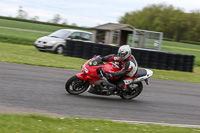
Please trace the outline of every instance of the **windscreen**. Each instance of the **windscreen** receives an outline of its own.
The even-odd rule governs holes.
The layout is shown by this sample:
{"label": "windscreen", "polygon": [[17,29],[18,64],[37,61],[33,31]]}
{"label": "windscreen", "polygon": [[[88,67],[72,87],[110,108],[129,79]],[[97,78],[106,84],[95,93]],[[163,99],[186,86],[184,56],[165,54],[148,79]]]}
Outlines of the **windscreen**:
{"label": "windscreen", "polygon": [[101,57],[98,57],[94,59],[89,62],[89,66],[96,66],[103,65],[103,63]]}
{"label": "windscreen", "polygon": [[52,37],[65,39],[70,33],[70,31],[64,30],[60,30],[56,31],[52,33],[49,35],[48,36]]}

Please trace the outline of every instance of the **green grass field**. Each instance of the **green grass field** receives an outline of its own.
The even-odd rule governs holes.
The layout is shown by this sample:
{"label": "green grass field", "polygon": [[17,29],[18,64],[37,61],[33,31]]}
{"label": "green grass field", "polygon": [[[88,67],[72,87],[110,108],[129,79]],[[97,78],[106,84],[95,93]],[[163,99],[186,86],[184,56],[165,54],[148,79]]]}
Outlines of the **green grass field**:
{"label": "green grass field", "polygon": [[[52,118],[44,116],[32,115],[16,115],[0,114],[0,132],[5,133],[71,133],[93,133],[97,132],[104,133],[135,133],[133,132],[140,133],[200,133],[200,128],[194,128],[172,127],[160,125],[143,124],[139,124],[121,123],[104,120],[83,119],[79,118]],[[80,70],[80,68],[84,64],[86,60],[78,58],[66,57],[62,55],[58,55],[46,52],[38,52],[33,45],[34,41],[38,38],[42,36],[47,35],[47,33],[39,33],[27,31],[22,31],[11,29],[4,29],[0,28],[0,62],[6,62],[24,64],[42,66],[63,68]],[[179,53],[188,54],[192,54],[196,56],[195,61],[194,73],[187,72],[173,71],[157,70],[153,69],[154,74],[153,78],[165,79],[170,80],[190,82],[196,83],[200,83],[200,46],[196,45],[173,42],[164,41],[163,44],[162,50]],[[0,19],[0,26],[10,27],[40,31],[52,32],[59,29],[62,29],[63,27],[38,24],[9,20]]]}
{"label": "green grass field", "polygon": [[[0,27],[0,42],[6,42],[15,44],[32,45],[36,39],[43,36],[48,35],[48,33],[39,33],[27,31],[22,31],[11,29],[1,29]],[[195,66],[200,66],[200,45],[189,44],[176,42],[167,41],[163,41],[162,46],[162,50],[170,52],[178,53],[195,55]],[[63,27],[48,25],[32,23],[17,21],[12,20],[0,19],[0,26],[4,26],[8,27],[26,29],[30,30],[41,31],[52,32],[59,29],[62,29]]]}
{"label": "green grass field", "polygon": [[115,122],[106,120],[102,120],[75,118],[52,118],[44,116],[34,115],[16,115],[0,114],[0,129],[1,133],[199,133],[200,129],[198,128],[175,127],[169,126],[160,125],[144,124],[137,124],[125,123]]}
{"label": "green grass field", "polygon": [[187,54],[191,55],[195,55],[195,66],[200,66],[200,45],[191,44],[183,43],[175,42],[167,41],[163,41],[162,50],[165,51],[176,53]]}
{"label": "green grass field", "polygon": [[40,52],[33,46],[19,45],[15,45],[7,43],[0,43],[0,61],[5,62],[17,63],[22,64],[34,65],[52,67],[64,68],[73,69],[78,69],[80,70],[81,65],[84,64],[85,60],[83,59],[68,57],[62,56],[64,55],[59,55],[46,52]]}

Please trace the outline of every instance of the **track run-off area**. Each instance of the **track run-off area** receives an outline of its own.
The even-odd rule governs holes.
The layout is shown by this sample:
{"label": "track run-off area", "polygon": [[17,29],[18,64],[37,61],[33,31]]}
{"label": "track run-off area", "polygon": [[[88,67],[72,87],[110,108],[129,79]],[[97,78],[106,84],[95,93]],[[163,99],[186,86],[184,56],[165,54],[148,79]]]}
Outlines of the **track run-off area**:
{"label": "track run-off area", "polygon": [[65,83],[68,78],[80,72],[79,70],[74,70],[57,68],[33,66],[9,63],[0,62],[0,113],[27,113],[31,114],[35,113],[56,116],[91,118],[96,118],[125,121],[127,122],[150,123],[162,123],[183,125],[200,127],[200,84],[183,82],[171,81],[151,78],[149,87],[144,83],[144,88],[142,93],[136,98],[132,100],[124,100],[117,96],[101,96],[90,94],[87,92],[77,96],[68,94],[65,90]]}

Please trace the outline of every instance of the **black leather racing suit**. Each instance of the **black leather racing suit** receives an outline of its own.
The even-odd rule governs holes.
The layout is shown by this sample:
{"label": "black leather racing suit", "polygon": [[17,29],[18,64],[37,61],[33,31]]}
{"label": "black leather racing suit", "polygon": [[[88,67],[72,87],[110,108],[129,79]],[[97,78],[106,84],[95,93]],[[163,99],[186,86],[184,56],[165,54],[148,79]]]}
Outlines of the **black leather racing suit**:
{"label": "black leather racing suit", "polygon": [[113,54],[112,54],[110,55],[109,55],[102,57],[102,61],[109,62],[119,62],[120,71],[116,72],[110,73],[111,77],[120,77],[120,79],[118,83],[117,84],[117,88],[124,90],[125,90],[125,89],[128,84],[127,80],[135,80],[134,75],[135,77],[138,73],[138,65],[133,55],[131,55],[124,61],[120,60],[120,58]]}

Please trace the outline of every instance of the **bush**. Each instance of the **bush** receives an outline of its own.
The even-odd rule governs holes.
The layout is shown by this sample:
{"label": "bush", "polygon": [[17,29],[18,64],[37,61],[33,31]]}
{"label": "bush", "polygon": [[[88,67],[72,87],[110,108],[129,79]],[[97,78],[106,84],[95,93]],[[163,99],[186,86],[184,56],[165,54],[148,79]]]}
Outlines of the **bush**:
{"label": "bush", "polygon": [[168,38],[163,38],[163,40],[168,41],[176,41],[174,39]]}

